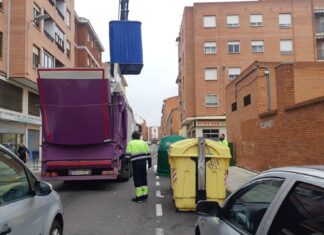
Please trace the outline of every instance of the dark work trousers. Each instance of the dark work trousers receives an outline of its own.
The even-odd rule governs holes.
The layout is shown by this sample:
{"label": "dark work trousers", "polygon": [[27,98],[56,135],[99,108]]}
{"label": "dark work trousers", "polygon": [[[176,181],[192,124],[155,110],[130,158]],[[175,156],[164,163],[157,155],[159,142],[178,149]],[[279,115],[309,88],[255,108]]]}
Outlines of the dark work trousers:
{"label": "dark work trousers", "polygon": [[147,186],[147,179],[146,162],[148,160],[144,159],[141,159],[143,160],[138,160],[132,161],[133,176],[135,188],[143,186]]}

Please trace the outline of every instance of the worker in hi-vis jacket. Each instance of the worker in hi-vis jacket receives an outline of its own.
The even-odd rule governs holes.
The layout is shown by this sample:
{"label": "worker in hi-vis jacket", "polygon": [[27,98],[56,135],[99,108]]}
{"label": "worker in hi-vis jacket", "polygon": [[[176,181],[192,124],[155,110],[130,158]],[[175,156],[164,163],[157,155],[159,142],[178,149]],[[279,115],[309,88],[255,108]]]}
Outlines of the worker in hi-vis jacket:
{"label": "worker in hi-vis jacket", "polygon": [[128,143],[127,147],[126,154],[130,159],[132,164],[134,184],[135,186],[135,193],[136,197],[131,200],[137,202],[141,202],[145,201],[148,197],[147,175],[147,171],[146,164],[148,161],[148,168],[151,168],[152,164],[152,160],[150,154],[149,148],[146,142],[140,139],[141,135],[137,130],[132,133],[132,140]]}

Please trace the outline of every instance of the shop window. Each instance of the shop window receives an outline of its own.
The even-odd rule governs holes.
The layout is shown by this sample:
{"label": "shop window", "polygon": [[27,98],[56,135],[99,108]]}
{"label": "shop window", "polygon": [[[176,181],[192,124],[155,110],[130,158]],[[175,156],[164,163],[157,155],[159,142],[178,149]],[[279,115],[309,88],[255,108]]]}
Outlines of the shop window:
{"label": "shop window", "polygon": [[19,87],[13,85],[7,82],[0,80],[0,107],[6,109],[19,112],[22,112],[23,90],[23,89]]}
{"label": "shop window", "polygon": [[218,140],[219,134],[219,129],[203,129],[203,137],[206,138],[214,140]]}
{"label": "shop window", "polygon": [[39,101],[39,97],[38,95],[31,92],[29,92],[28,95],[28,114],[31,115],[36,116],[40,116]]}

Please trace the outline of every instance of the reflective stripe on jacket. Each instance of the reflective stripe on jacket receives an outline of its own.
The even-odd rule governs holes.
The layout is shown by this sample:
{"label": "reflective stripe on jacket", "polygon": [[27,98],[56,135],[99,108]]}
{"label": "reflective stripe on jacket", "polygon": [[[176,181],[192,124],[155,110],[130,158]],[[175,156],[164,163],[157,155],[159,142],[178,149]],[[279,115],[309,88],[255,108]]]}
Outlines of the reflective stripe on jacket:
{"label": "reflective stripe on jacket", "polygon": [[127,146],[126,155],[130,156],[131,160],[132,161],[139,160],[143,160],[143,159],[147,160],[151,159],[149,148],[146,142],[142,140],[131,140],[128,144]]}

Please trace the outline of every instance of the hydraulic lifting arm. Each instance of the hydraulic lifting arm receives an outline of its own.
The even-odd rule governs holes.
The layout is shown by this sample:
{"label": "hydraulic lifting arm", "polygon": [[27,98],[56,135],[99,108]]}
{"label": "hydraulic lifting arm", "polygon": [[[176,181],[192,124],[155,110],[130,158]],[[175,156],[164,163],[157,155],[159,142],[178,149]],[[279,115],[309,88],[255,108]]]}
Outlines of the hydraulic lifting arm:
{"label": "hydraulic lifting arm", "polygon": [[128,11],[129,0],[120,0],[119,7],[119,20],[123,21],[127,21],[128,20],[128,16],[129,10]]}

